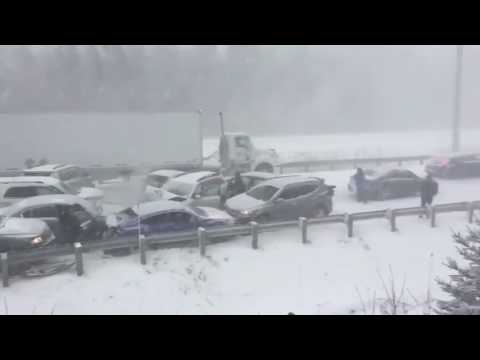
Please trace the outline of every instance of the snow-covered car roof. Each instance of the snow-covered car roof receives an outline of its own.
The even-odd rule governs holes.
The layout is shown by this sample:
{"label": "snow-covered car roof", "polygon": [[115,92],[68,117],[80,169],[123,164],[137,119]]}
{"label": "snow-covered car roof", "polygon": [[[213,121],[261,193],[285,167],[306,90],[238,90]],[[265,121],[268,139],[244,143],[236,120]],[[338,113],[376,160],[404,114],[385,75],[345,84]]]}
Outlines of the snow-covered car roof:
{"label": "snow-covered car roof", "polygon": [[322,179],[314,177],[306,176],[286,176],[284,177],[278,177],[267,180],[258,185],[259,186],[263,186],[267,185],[274,186],[280,188],[288,185],[293,184],[300,182],[311,181],[322,181]]}
{"label": "snow-covered car roof", "polygon": [[408,169],[399,168],[391,167],[382,167],[384,168],[374,169],[364,169],[364,171],[366,178],[372,180],[377,179],[386,175],[391,172],[408,173],[414,174],[418,177],[414,172]]}
{"label": "snow-covered car roof", "polygon": [[180,182],[194,184],[198,183],[202,179],[216,175],[216,173],[211,171],[202,171],[200,172],[195,172],[186,174],[175,178],[175,181],[179,181]]}
{"label": "snow-covered car roof", "polygon": [[41,234],[48,229],[48,225],[41,220],[37,219],[11,218],[0,219],[0,236],[5,236],[26,235],[30,234],[34,236],[34,235]]}
{"label": "snow-covered car roof", "polygon": [[132,207],[136,213],[141,216],[145,216],[151,214],[159,212],[175,210],[188,210],[188,206],[180,202],[164,200],[157,200],[159,201],[146,202]]}
{"label": "snow-covered car roof", "polygon": [[61,183],[62,182],[58,179],[52,177],[40,176],[19,176],[17,177],[0,177],[0,183],[43,183],[49,185],[57,185]]}
{"label": "snow-covered car roof", "polygon": [[161,170],[157,170],[150,173],[149,175],[163,176],[168,177],[176,177],[185,174],[185,172],[184,171],[172,170],[167,169],[163,169]]}
{"label": "snow-covered car roof", "polygon": [[65,164],[46,164],[48,165],[44,165],[27,169],[24,170],[25,173],[34,172],[51,172],[70,167],[73,167],[73,165]]}
{"label": "snow-covered car roof", "polygon": [[97,215],[98,211],[91,203],[77,196],[64,194],[56,194],[54,195],[44,195],[27,198],[20,201],[10,206],[0,209],[0,216],[11,216],[23,209],[36,206],[47,205],[72,205],[79,204],[93,215]]}

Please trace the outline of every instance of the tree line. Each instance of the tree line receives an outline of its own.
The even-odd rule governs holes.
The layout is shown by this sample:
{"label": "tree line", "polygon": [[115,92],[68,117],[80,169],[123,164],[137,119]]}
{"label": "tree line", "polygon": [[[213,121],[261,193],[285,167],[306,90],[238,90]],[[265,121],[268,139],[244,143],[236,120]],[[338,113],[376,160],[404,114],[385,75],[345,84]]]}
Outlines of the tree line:
{"label": "tree line", "polygon": [[307,46],[265,46],[243,45],[230,46],[223,52],[216,46],[205,45],[186,47],[171,45],[152,46],[136,45],[70,45],[66,46],[0,46],[0,113],[30,112],[172,112],[202,109],[205,113],[207,134],[218,133],[218,111],[224,112],[228,126],[233,130],[264,132],[309,132],[351,129],[367,129],[378,125],[385,120],[384,115],[375,112],[380,102],[376,100],[372,75],[380,67],[361,54],[363,50],[355,50],[355,58],[337,49]]}

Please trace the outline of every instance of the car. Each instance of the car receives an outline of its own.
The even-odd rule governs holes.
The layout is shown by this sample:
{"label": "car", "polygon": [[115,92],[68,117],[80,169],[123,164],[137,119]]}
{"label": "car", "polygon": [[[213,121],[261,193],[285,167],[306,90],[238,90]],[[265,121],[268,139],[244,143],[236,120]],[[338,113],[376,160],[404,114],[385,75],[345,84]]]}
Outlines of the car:
{"label": "car", "polygon": [[[364,170],[366,182],[366,200],[383,200],[413,196],[417,196],[420,192],[422,179],[412,171],[405,169],[379,169],[375,170],[371,169]],[[356,194],[356,183],[353,175],[348,185],[348,188],[351,193]]]}
{"label": "car", "polygon": [[115,214],[109,215],[106,220],[110,237],[114,236],[119,237],[144,235],[149,236],[173,232],[192,231],[200,227],[209,228],[217,226],[226,226],[234,224],[234,220],[231,216],[224,212],[214,208],[190,206],[184,203],[172,201],[161,200],[159,201],[147,202],[131,207],[125,209]]}
{"label": "car", "polygon": [[[276,178],[298,176],[293,174],[280,174],[280,175],[267,172],[251,171],[253,172],[249,172],[241,173],[240,177],[245,186],[245,192],[265,181]],[[233,186],[235,177],[231,176],[226,179],[228,184],[227,197],[229,198],[235,196],[240,194],[233,191]]]}
{"label": "car", "polygon": [[54,234],[46,223],[37,219],[23,219],[0,216],[0,252],[22,251],[44,247],[50,244],[55,238]]}
{"label": "car", "polygon": [[76,195],[90,202],[101,211],[102,207],[101,202],[104,196],[103,191],[96,188],[82,187],[79,191],[58,179],[50,177],[24,176],[19,176],[17,177],[0,177],[0,206],[9,205],[21,199],[34,196],[54,194],[67,194]]}
{"label": "car", "polygon": [[151,201],[156,200],[161,192],[159,191],[165,184],[169,180],[185,174],[184,171],[173,170],[163,169],[161,170],[154,171],[147,175],[146,181],[145,194],[145,201]]}
{"label": "car", "polygon": [[[71,195],[59,194],[57,195],[47,195],[37,196],[25,199],[7,207],[0,208],[0,216],[19,218],[31,218],[41,220],[48,224],[55,236],[55,243],[70,243],[78,241],[84,241],[97,240],[101,239],[106,228],[105,217],[101,216],[96,207],[87,201],[77,196]],[[74,234],[70,231],[73,221],[80,225],[80,233]]]}
{"label": "car", "polygon": [[227,213],[236,218],[239,223],[246,223],[252,221],[263,223],[273,221],[292,220],[301,217],[318,217],[325,216],[331,213],[333,206],[332,198],[334,194],[335,186],[326,185],[323,179],[313,177],[301,176],[294,176],[276,178],[262,182],[245,193],[232,197],[226,201],[225,209]]}
{"label": "car", "polygon": [[480,177],[480,154],[459,154],[455,155],[437,156],[430,159],[425,166],[425,171],[435,177],[444,178],[457,178]]}
{"label": "car", "polygon": [[67,184],[77,190],[79,190],[83,187],[88,187],[92,188],[96,186],[95,185],[92,177],[84,170],[79,167],[73,165],[63,164],[50,164],[23,170],[23,176],[32,176],[51,177],[56,178]]}
{"label": "car", "polygon": [[220,195],[221,187],[225,184],[226,180],[215,172],[209,171],[201,171],[186,174],[170,179],[163,187],[158,194],[159,198],[162,200],[169,200],[173,201],[184,202],[189,205],[196,206],[204,206],[218,208],[221,206],[221,200]]}

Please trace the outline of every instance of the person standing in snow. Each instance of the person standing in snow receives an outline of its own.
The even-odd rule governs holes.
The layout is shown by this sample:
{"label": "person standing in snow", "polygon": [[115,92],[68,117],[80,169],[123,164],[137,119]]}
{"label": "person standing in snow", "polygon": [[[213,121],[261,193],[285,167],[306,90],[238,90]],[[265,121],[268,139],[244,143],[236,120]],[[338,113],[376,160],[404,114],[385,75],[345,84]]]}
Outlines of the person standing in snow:
{"label": "person standing in snow", "polygon": [[357,201],[360,202],[367,203],[366,184],[366,180],[365,175],[362,168],[357,168],[357,171],[354,177],[356,188]]}
{"label": "person standing in snow", "polygon": [[246,188],[244,183],[241,177],[241,175],[239,171],[236,171],[233,183],[233,194],[236,195],[243,193],[246,191]]}
{"label": "person standing in snow", "polygon": [[[420,190],[421,198],[421,207],[424,208],[427,218],[429,213],[427,210],[431,207],[434,198],[438,193],[438,182],[434,181],[432,176],[429,172],[423,181],[422,181]],[[419,216],[422,217],[422,215]]]}

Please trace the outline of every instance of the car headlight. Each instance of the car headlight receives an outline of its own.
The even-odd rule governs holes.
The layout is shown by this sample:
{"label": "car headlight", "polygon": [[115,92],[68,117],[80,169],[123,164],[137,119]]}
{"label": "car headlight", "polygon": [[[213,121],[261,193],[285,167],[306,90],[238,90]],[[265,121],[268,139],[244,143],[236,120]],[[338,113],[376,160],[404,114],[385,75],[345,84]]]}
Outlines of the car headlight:
{"label": "car headlight", "polygon": [[38,236],[31,240],[31,244],[34,245],[38,245],[42,243],[43,242],[43,238],[40,236]]}

